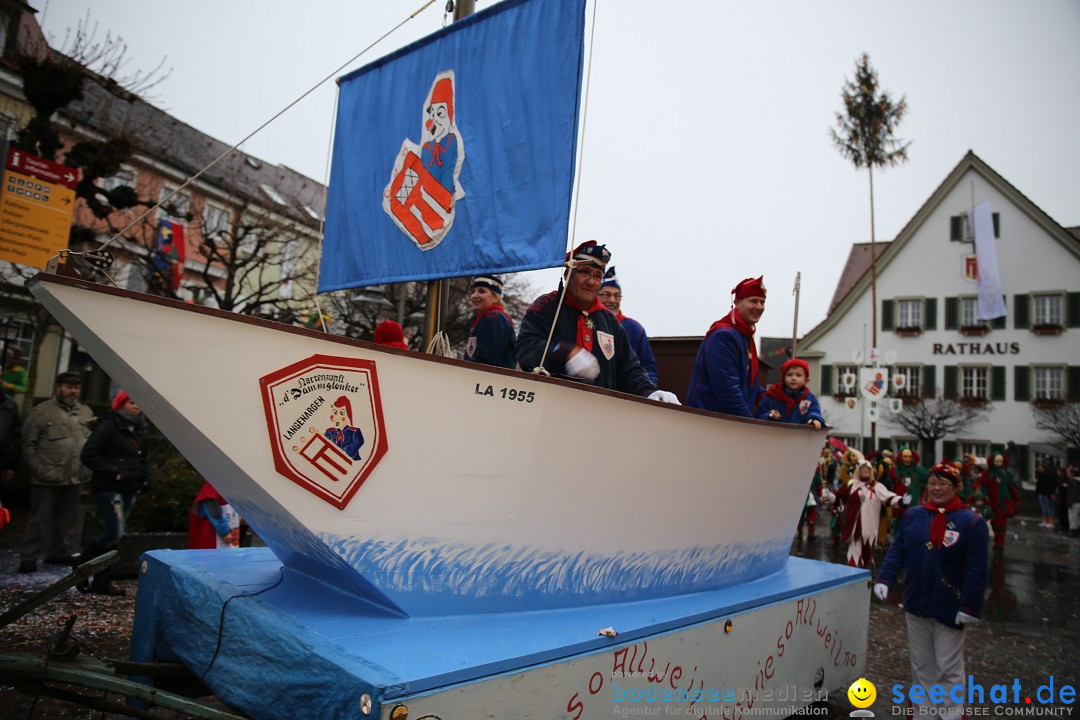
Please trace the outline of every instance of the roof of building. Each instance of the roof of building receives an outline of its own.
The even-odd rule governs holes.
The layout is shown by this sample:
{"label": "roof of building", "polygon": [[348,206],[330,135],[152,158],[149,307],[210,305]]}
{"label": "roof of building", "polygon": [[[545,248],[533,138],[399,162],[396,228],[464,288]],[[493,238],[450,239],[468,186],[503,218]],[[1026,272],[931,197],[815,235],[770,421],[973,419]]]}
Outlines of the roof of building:
{"label": "roof of building", "polygon": [[[1022,210],[1073,253],[1080,257],[1080,227],[1067,229],[1055,221],[1027,197],[974,153],[969,150],[961,160],[916,212],[892,242],[878,243],[881,249],[877,253],[877,269],[880,273],[902,249],[931,213],[969,170],[975,171],[1011,199]],[[835,322],[834,313],[839,317],[870,286],[870,252],[868,243],[854,244],[836,289],[826,318],[802,337],[799,344],[813,342]]]}
{"label": "roof of building", "polygon": [[[110,91],[99,82],[89,80],[84,83],[84,96],[58,113],[76,129],[80,128],[105,135],[123,137],[131,142],[137,154],[172,168],[185,180],[199,172],[230,149],[230,145],[211,137],[184,123],[148,102],[129,93]],[[323,213],[325,189],[323,185],[285,166],[267,163],[237,149],[207,170],[199,179],[227,194],[311,227],[317,227],[318,221],[307,208],[319,215]],[[273,189],[284,202],[278,202],[263,186]]]}
{"label": "roof of building", "polygon": [[[828,313],[832,312],[870,269],[871,263],[871,243],[853,243],[846,263],[838,282],[831,302],[828,309]],[[879,259],[890,242],[875,243],[876,255]]]}

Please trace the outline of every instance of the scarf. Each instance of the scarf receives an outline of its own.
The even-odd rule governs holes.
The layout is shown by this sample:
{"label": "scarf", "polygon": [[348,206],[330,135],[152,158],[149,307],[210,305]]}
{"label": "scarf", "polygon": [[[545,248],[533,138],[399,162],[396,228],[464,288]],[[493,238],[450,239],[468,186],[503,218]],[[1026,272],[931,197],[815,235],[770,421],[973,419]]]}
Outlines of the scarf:
{"label": "scarf", "polygon": [[710,327],[709,332],[724,327],[732,327],[748,339],[748,356],[750,368],[750,386],[756,385],[758,368],[758,356],[753,337],[757,326],[750,326],[741,316],[734,307],[729,314],[716,322]]}
{"label": "scarf", "polygon": [[933,513],[930,529],[930,540],[934,547],[941,547],[943,541],[947,523],[947,513],[963,509],[967,507],[958,497],[954,497],[945,507],[939,507],[928,500],[923,503],[924,507]]}
{"label": "scarf", "polygon": [[809,395],[809,390],[807,386],[804,386],[797,397],[793,397],[787,392],[786,387],[781,381],[770,386],[766,392],[767,396],[785,404],[786,410],[785,417],[790,417],[797,403],[801,401]]}
{"label": "scarf", "polygon": [[477,314],[472,325],[473,330],[475,328],[482,318],[493,312],[501,313],[503,315],[510,321],[511,327],[513,327],[513,320],[505,311],[504,307],[499,303],[495,303],[484,311]]}
{"label": "scarf", "polygon": [[594,326],[589,318],[589,313],[595,313],[599,311],[607,311],[598,298],[594,298],[593,304],[588,308],[583,308],[578,305],[571,296],[567,293],[564,301],[566,305],[580,312],[577,322],[577,331],[576,344],[591,353],[595,334],[593,331]]}

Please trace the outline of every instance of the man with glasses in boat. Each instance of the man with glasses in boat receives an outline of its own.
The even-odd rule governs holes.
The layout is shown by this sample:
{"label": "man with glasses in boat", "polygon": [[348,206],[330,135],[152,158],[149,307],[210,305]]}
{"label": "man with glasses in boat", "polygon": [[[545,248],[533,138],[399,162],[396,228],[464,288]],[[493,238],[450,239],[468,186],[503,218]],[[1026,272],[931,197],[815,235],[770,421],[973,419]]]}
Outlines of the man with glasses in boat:
{"label": "man with glasses in boat", "polygon": [[732,291],[734,299],[731,312],[711,326],[700,347],[695,361],[686,399],[687,405],[716,412],[750,418],[759,398],[764,391],[757,382],[758,360],[754,337],[756,325],[764,311],[766,292],[762,277],[744,279]]}
{"label": "man with glasses in boat", "polygon": [[[679,403],[674,394],[656,389],[643,368],[616,316],[609,312],[597,298],[611,254],[604,246],[589,240],[567,255],[566,266],[570,271],[561,309],[559,290],[540,296],[524,315],[517,341],[517,355],[520,366],[527,372],[539,366],[543,356],[543,367],[554,376],[590,383],[598,387],[616,390],[664,402]],[[545,356],[549,333],[551,340]]]}
{"label": "man with glasses in boat", "polygon": [[614,314],[627,334],[629,342],[636,353],[645,371],[654,385],[658,387],[658,372],[656,360],[650,346],[646,332],[642,325],[635,320],[624,315],[621,310],[621,286],[615,274],[615,267],[611,266],[606,270],[598,297],[600,301],[608,310]]}

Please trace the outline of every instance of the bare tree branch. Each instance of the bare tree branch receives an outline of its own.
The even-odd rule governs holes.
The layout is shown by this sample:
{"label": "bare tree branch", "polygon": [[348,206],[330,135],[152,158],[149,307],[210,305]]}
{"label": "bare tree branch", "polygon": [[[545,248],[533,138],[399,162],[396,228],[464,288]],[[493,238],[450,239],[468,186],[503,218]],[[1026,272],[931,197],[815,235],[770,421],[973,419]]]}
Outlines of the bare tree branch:
{"label": "bare tree branch", "polygon": [[971,426],[985,420],[994,407],[989,404],[970,404],[943,397],[939,389],[936,398],[917,402],[906,402],[899,413],[885,412],[885,418],[888,422],[898,425],[927,444],[931,444],[950,435],[957,435]]}
{"label": "bare tree branch", "polygon": [[1080,449],[1080,403],[1071,402],[1057,408],[1032,408],[1036,427],[1054,434],[1069,447],[1075,449]]}

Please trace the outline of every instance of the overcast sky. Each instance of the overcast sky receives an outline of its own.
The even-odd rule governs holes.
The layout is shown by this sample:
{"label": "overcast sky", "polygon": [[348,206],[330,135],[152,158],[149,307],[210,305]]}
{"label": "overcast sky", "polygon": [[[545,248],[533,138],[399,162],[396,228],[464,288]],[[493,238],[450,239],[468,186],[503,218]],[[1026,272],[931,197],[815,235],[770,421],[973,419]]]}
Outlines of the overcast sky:
{"label": "overcast sky", "polygon": [[[792,281],[801,270],[800,335],[822,320],[852,243],[870,241],[867,171],[858,171],[833,148],[828,132],[841,105],[840,92],[860,53],[867,52],[885,90],[908,99],[909,113],[897,134],[912,141],[909,164],[875,174],[877,238],[891,240],[970,148],[1064,227],[1080,225],[1080,3],[1076,0],[731,1],[724,0],[598,0],[575,239],[595,239],[609,246],[623,286],[624,313],[639,320],[653,336],[700,335],[730,307],[730,289],[742,278],[764,273],[769,296],[759,333],[790,337],[793,321]],[[281,0],[30,0],[56,48],[88,13],[100,40],[108,32],[128,43],[129,72],[153,69],[163,58],[172,75],[151,91],[153,102],[199,130],[229,144],[236,143],[352,58],[423,5],[422,0],[307,0],[303,3]],[[330,81],[243,146],[247,152],[325,182],[336,86]],[[342,72],[350,71],[442,26],[445,3],[439,0]],[[555,288],[556,270],[528,273],[537,292]]]}

